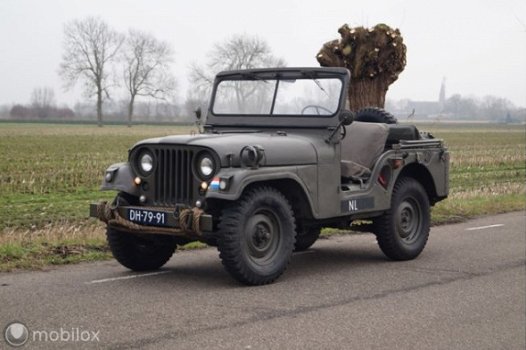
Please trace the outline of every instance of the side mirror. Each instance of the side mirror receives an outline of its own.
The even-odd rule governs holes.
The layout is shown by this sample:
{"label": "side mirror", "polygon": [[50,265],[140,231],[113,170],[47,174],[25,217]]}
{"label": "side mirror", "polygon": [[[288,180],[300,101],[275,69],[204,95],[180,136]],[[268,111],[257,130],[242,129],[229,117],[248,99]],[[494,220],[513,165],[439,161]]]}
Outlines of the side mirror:
{"label": "side mirror", "polygon": [[197,119],[200,120],[202,115],[202,112],[201,107],[198,107],[194,112]]}
{"label": "side mirror", "polygon": [[354,118],[354,113],[349,110],[343,110],[339,116],[340,124],[343,125],[349,125],[353,122]]}
{"label": "side mirror", "polygon": [[[349,110],[345,110],[340,113],[339,118],[339,122],[338,126],[334,128],[334,129],[326,140],[325,139],[326,143],[330,144],[333,138],[340,129],[342,126],[346,126],[351,124],[353,122],[354,118],[354,113]],[[345,136],[345,128],[343,128],[343,134],[342,138],[346,137]]]}

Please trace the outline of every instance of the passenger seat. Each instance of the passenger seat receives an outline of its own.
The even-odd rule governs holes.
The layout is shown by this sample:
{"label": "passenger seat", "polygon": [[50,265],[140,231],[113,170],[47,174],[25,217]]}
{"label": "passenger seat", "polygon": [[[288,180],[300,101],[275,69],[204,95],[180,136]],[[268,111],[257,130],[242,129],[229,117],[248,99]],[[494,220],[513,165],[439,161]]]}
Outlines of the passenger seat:
{"label": "passenger seat", "polygon": [[375,163],[384,150],[389,132],[389,128],[386,124],[380,123],[354,122],[345,128],[347,132],[346,137],[342,140],[341,149],[341,177],[362,180],[367,179],[370,175]]}

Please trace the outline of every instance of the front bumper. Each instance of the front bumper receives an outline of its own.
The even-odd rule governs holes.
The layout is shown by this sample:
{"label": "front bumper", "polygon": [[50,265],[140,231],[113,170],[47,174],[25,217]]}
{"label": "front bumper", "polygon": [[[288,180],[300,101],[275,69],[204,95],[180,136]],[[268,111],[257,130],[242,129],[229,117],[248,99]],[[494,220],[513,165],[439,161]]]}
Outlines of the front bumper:
{"label": "front bumper", "polygon": [[[111,227],[134,233],[149,234],[163,234],[186,237],[199,238],[205,233],[213,231],[213,217],[202,210],[198,208],[184,209],[177,211],[167,208],[150,208],[131,206],[121,206],[115,207],[104,201],[90,204],[90,217],[94,217],[104,222]],[[126,214],[129,209],[151,209],[160,212],[166,213],[167,221],[166,226],[154,226],[137,224],[126,219]]]}

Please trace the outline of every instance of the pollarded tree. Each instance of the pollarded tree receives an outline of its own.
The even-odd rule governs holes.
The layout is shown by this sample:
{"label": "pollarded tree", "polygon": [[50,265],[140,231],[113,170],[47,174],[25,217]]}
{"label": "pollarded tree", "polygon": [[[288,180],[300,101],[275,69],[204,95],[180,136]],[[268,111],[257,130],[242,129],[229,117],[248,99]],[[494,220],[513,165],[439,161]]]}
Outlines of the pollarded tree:
{"label": "pollarded tree", "polygon": [[104,96],[109,97],[110,64],[115,59],[123,41],[123,36],[118,33],[108,26],[101,18],[89,17],[82,20],[74,20],[68,23],[64,27],[64,52],[59,72],[67,87],[69,88],[75,85],[78,80],[84,81],[84,91],[87,96],[96,96],[97,121],[99,126],[102,126],[102,107]]}
{"label": "pollarded tree", "polygon": [[172,94],[175,89],[175,79],[170,71],[170,65],[173,60],[173,53],[167,42],[160,41],[151,35],[143,32],[130,30],[124,44],[123,51],[123,59],[124,63],[123,78],[125,86],[129,95],[128,110],[128,117],[129,125],[131,127],[135,101],[138,96],[152,97],[158,99],[165,99]]}
{"label": "pollarded tree", "polygon": [[338,29],[341,39],[328,42],[323,45],[316,57],[321,66],[336,67],[344,67],[350,70],[351,78],[349,92],[349,99],[350,109],[356,111],[365,107],[371,106],[384,108],[385,96],[390,85],[397,80],[400,73],[404,70],[406,63],[406,47],[398,29],[394,29],[384,24],[379,24],[371,28],[358,27],[352,28],[346,24]]}

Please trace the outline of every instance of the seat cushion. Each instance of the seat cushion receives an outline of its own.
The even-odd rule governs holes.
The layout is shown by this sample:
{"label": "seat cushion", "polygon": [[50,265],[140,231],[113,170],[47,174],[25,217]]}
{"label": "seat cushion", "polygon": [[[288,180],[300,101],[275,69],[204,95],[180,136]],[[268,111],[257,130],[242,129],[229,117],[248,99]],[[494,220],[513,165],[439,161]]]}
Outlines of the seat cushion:
{"label": "seat cushion", "polygon": [[367,178],[369,177],[371,173],[370,169],[362,166],[361,165],[351,161],[347,160],[342,160],[341,163],[341,173],[343,177],[352,177]]}
{"label": "seat cushion", "polygon": [[341,168],[343,177],[360,177],[367,173],[362,169],[364,168],[370,171],[379,157],[382,153],[384,149],[389,130],[388,125],[381,123],[354,122],[346,127],[347,135],[342,141],[341,150]]}

